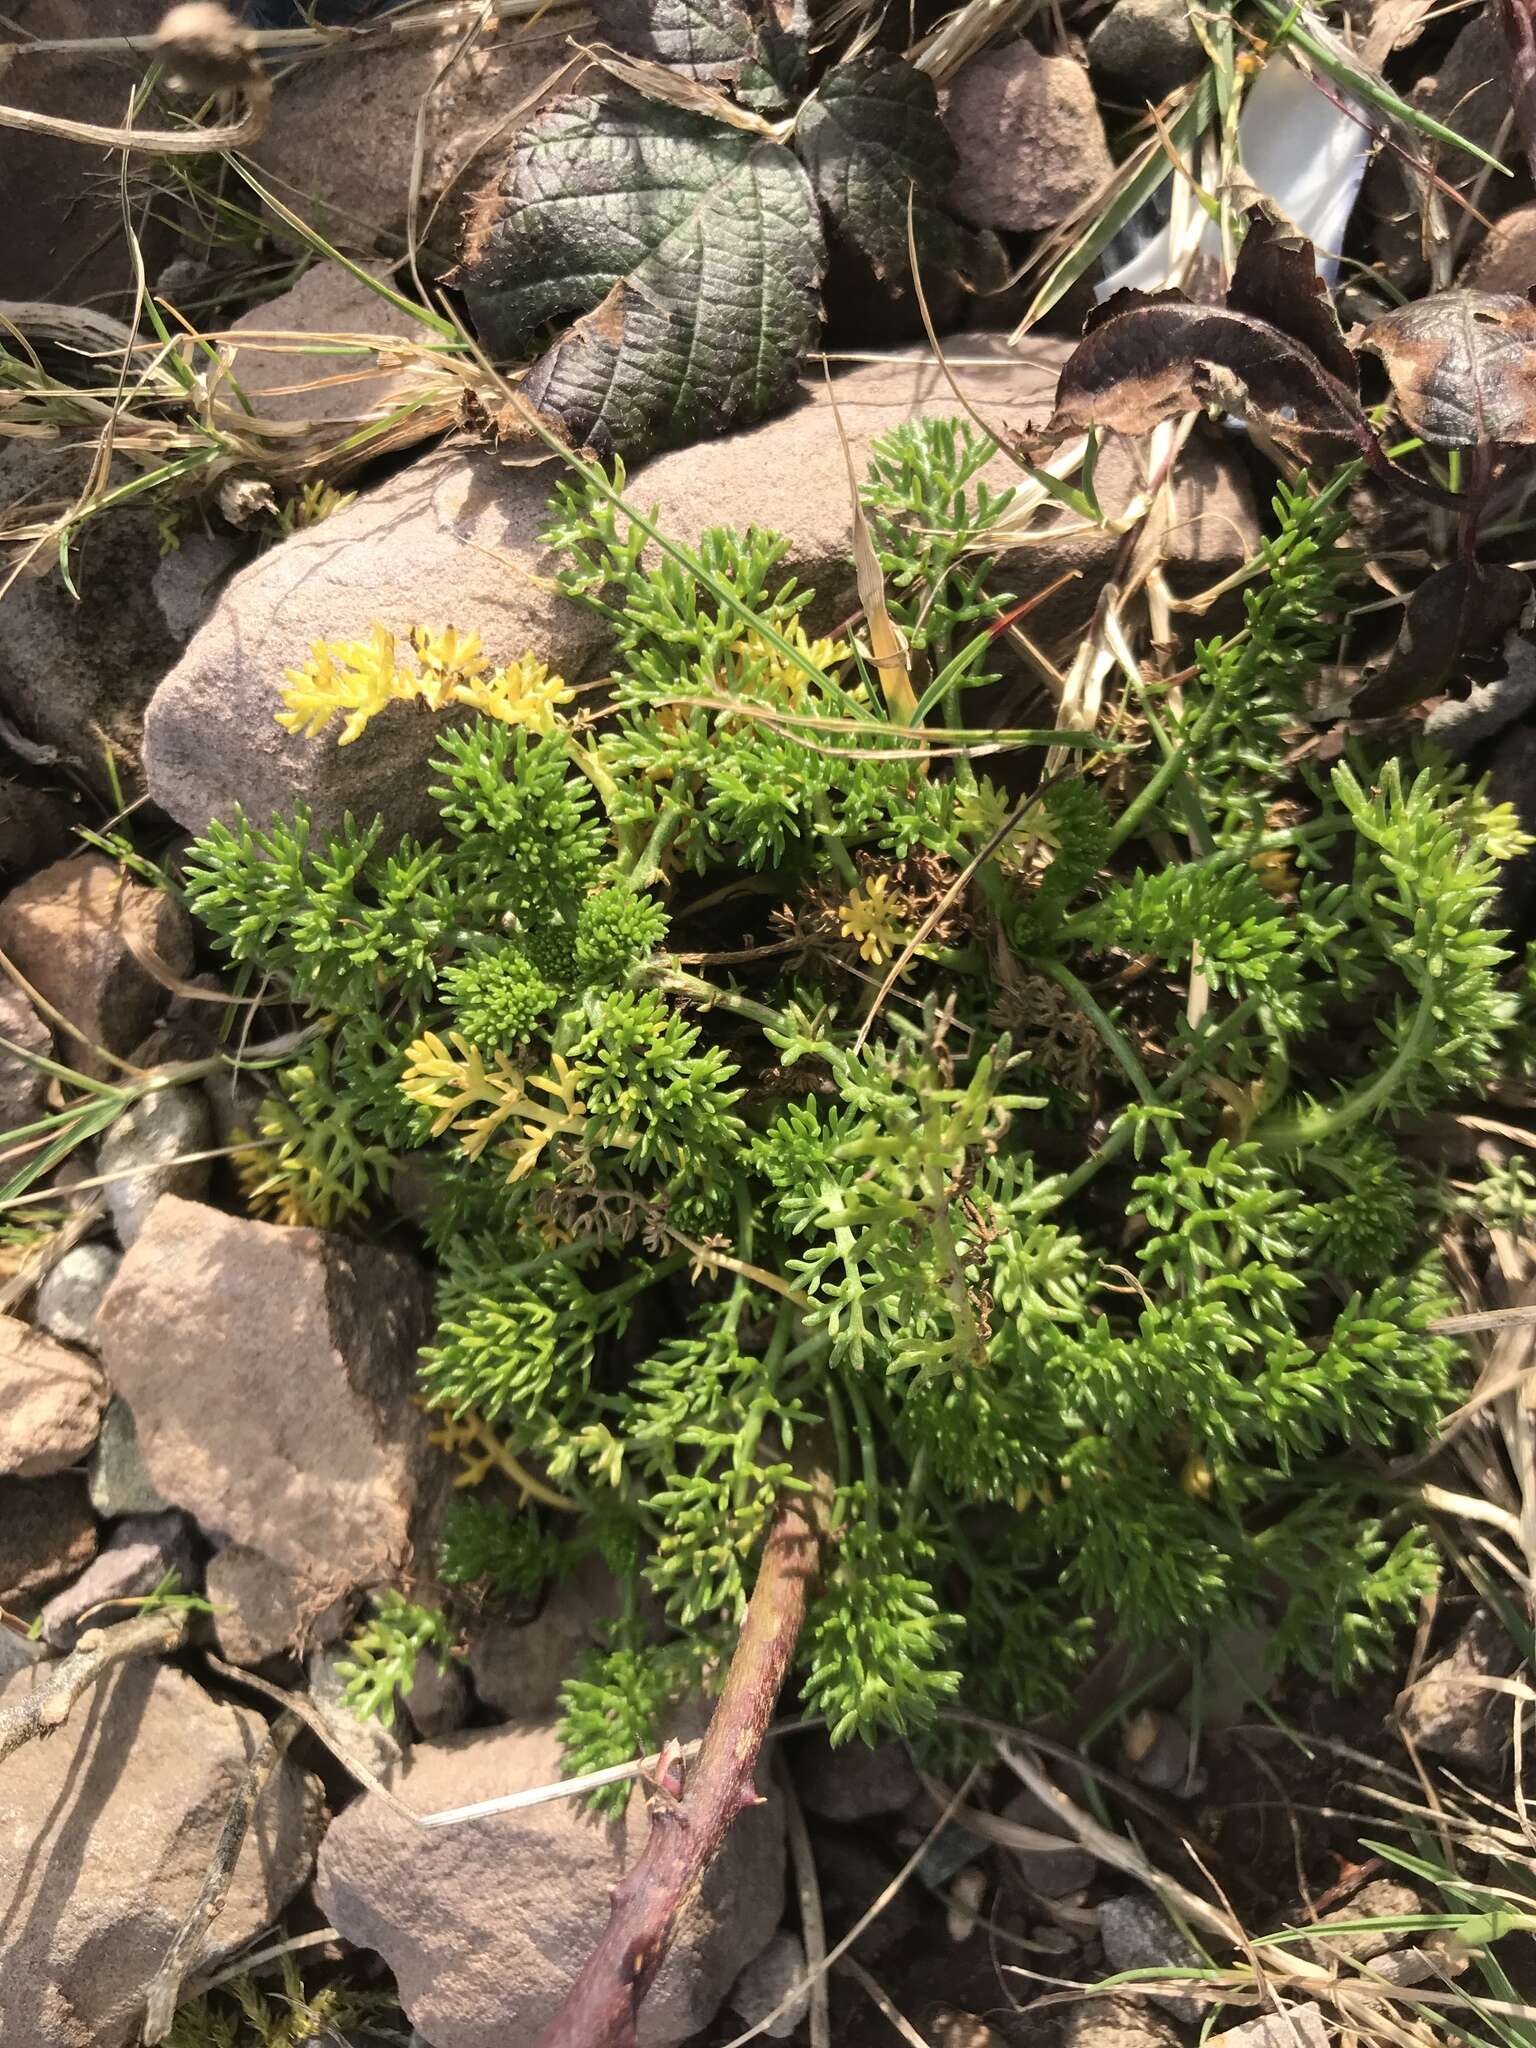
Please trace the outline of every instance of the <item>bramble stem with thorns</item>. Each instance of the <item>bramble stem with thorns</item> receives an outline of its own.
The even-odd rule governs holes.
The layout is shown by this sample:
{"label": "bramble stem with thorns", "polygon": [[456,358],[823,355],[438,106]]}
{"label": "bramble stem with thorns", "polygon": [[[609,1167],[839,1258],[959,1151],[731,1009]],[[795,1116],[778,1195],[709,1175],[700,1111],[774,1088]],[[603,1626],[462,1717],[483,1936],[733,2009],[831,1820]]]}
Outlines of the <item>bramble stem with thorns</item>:
{"label": "bramble stem with thorns", "polygon": [[563,2004],[536,2043],[536,2048],[636,2048],[636,2016],[669,1949],[681,1909],[694,1893],[738,1814],[759,1801],[753,1782],[758,1753],[800,1633],[818,1560],[818,1525],[810,1499],[791,1496],[776,1512],[727,1677],[685,1792],[675,1807],[657,1805],[643,1852],[631,1871],[614,1887],[609,1924]]}

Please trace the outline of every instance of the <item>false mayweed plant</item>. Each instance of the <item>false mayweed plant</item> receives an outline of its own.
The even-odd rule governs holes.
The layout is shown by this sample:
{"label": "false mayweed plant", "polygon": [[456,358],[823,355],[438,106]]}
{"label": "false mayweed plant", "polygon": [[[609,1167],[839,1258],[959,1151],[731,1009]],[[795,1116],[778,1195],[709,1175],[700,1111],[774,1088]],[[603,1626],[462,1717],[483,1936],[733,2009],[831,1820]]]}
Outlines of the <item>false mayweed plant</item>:
{"label": "false mayweed plant", "polygon": [[[283,722],[350,741],[388,703],[458,708],[434,760],[435,837],[387,844],[376,821],[317,836],[306,817],[213,825],[187,863],[192,904],[227,953],[283,981],[318,1029],[281,1079],[243,1170],[259,1211],[366,1229],[403,1158],[430,1184],[424,1231],[440,1268],[437,1333],[421,1364],[421,1392],[474,1472],[511,1471],[525,1491],[521,1516],[469,1497],[448,1521],[438,1579],[528,1607],[582,1550],[600,1550],[627,1594],[608,1647],[570,1675],[564,1724],[573,1768],[599,1768],[655,1746],[671,1701],[724,1669],[777,1500],[822,1473],[829,1543],[798,1650],[799,1699],[841,1739],[929,1731],[948,1702],[1010,1721],[1057,1703],[1102,1636],[1194,1646],[1236,1622],[1264,1624],[1273,1657],[1347,1684],[1378,1659],[1435,1576],[1429,1541],[1382,1479],[1388,1453],[1416,1443],[1449,1400],[1458,1352],[1430,1327],[1445,1304],[1432,1242],[1436,1200],[1395,1138],[1405,1121],[1491,1078],[1516,1007],[1489,915],[1500,859],[1527,842],[1458,767],[1352,754],[1329,772],[1289,764],[1302,690],[1339,631],[1344,484],[1282,486],[1239,632],[1204,644],[1179,689],[1142,679],[1095,732],[978,731],[966,722],[1011,596],[976,542],[1008,504],[980,480],[993,445],[956,424],[924,422],[879,444],[864,499],[914,685],[888,708],[876,668],[852,640],[814,639],[774,535],[709,532],[692,558],[655,547],[600,476],[561,487],[547,529],[566,596],[603,614],[614,636],[611,686],[583,704],[533,659],[495,671],[467,629],[320,646],[284,686]],[[415,1645],[445,1651],[428,1613],[390,1596],[360,1639],[359,1697],[408,1684]]]}

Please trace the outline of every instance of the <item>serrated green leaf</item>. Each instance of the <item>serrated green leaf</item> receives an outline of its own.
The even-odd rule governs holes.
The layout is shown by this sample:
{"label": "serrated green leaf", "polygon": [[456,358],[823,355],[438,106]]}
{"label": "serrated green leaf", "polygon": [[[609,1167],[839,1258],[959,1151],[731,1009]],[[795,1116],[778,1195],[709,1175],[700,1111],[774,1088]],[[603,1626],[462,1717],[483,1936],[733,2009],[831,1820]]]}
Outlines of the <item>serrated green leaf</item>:
{"label": "serrated green leaf", "polygon": [[523,385],[524,396],[576,445],[602,455],[635,453],[760,418],[786,398],[819,322],[818,289],[825,258],[818,211],[806,172],[793,154],[777,142],[626,93],[561,100],[522,131],[497,186],[476,207],[458,277],[482,341],[498,356],[522,354],[560,320],[574,321],[534,365]]}
{"label": "serrated green leaf", "polygon": [[753,55],[755,40],[752,25],[744,9],[733,0],[592,0],[592,10],[602,37],[617,50],[665,65],[690,78],[714,82],[734,78],[743,62]]}
{"label": "serrated green leaf", "polygon": [[925,264],[956,265],[962,245],[960,228],[937,200],[955,176],[958,156],[941,119],[933,81],[909,62],[873,51],[834,68],[802,110],[797,123],[797,140],[817,195],[841,232],[864,254],[878,277],[903,281],[908,267],[907,226],[909,195],[919,259]]}

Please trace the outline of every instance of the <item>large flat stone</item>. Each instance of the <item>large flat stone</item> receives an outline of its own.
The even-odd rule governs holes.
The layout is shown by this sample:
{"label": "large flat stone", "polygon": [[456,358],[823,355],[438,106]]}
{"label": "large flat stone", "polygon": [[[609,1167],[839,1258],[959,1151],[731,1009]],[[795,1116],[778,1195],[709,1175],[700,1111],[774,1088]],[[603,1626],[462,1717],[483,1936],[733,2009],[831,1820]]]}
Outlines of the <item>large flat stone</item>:
{"label": "large flat stone", "polygon": [[[389,706],[351,746],[293,737],[274,723],[281,677],[320,638],[364,636],[375,621],[401,634],[417,623],[476,630],[495,661],[531,651],[573,682],[602,671],[607,643],[599,620],[545,587],[556,564],[536,544],[559,467],[510,463],[492,451],[445,449],[414,464],[313,529],[290,538],[237,576],[152,701],[146,728],[146,768],[155,800],[193,831],[240,806],[260,822],[305,800],[322,826],[335,828],[344,814],[382,815],[391,834],[431,824],[427,768],[440,720],[413,706]],[[818,592],[813,618],[831,625],[855,607],[849,476],[825,391],[813,384],[795,407],[758,427],[661,455],[635,473],[629,495],[638,508],[655,509],[663,532],[691,546],[709,526],[770,527],[790,539],[785,571]],[[1171,583],[1181,592],[1216,581],[1255,551],[1260,526],[1242,464],[1218,442],[1194,438],[1181,458],[1164,551]],[[999,577],[1023,598],[1069,579],[1028,621],[1033,639],[1064,652],[1089,616],[1123,541],[1055,510],[1033,537],[1006,558]],[[911,418],[953,416],[958,404],[940,369],[925,357],[881,361],[841,375],[835,394],[859,473],[874,439]],[[995,337],[969,336],[957,347],[962,385],[991,422],[1016,428],[1049,415],[1067,344],[1037,336],[1013,353]],[[1117,514],[1144,483],[1143,450],[1111,437],[1098,462],[1097,485],[1106,513]],[[1002,454],[985,471],[994,490],[1023,479]]]}
{"label": "large flat stone", "polygon": [[245,1221],[169,1194],[156,1203],[98,1312],[98,1339],[111,1381],[131,1406],[148,1477],[166,1500],[190,1513],[212,1540],[253,1550],[302,1583],[313,1612],[359,1588],[390,1581],[409,1558],[412,1519],[436,1460],[414,1401],[414,1362],[428,1327],[426,1279],[411,1259],[329,1233]]}
{"label": "large flat stone", "polygon": [[[213,1701],[190,1677],[165,1665],[139,1660],[109,1673],[47,1741],[32,1741],[8,1757],[0,1774],[0,2039],[19,2048],[123,2048],[139,2040],[146,1988],[202,1884],[225,1818],[264,1732],[256,1713]],[[320,1787],[285,1759],[274,1772],[240,1853],[222,1911],[209,1929],[207,1958],[223,1956],[265,1928],[307,1878],[321,1824]],[[0,1698],[13,1703],[34,1681],[26,1672],[13,1679]]]}
{"label": "large flat stone", "polygon": [[[346,1937],[381,1954],[395,1975],[407,2014],[433,2048],[500,2048],[533,2040],[552,2015],[607,1922],[609,1889],[635,1860],[648,1828],[644,1795],[637,1787],[622,1822],[603,1824],[566,1799],[442,1829],[418,1831],[370,1793],[347,1808],[329,1830],[317,1869],[316,1902]],[[768,1942],[783,1910],[784,1828],[776,1799],[740,1815],[698,1893],[682,1912],[675,1943],[639,2016],[639,2048],[671,2048],[708,2024],[740,1971]],[[463,1733],[414,1747],[394,1788],[416,1812],[438,1811],[559,1779],[562,1753],[552,1723],[527,1723]]]}

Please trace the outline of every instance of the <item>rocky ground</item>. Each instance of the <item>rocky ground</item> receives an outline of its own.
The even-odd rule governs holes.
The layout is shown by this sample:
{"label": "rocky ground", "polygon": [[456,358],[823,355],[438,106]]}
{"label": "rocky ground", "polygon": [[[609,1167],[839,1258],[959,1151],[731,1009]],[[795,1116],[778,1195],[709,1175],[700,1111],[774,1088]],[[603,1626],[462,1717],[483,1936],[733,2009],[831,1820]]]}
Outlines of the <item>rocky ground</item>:
{"label": "rocky ground", "polygon": [[[335,1663],[365,1595],[429,1556],[456,1470],[413,1398],[412,1364],[430,1326],[430,1279],[407,1221],[379,1242],[248,1218],[229,1157],[253,1091],[223,1056],[233,1000],[177,901],[120,858],[123,823],[174,872],[179,845],[238,804],[258,819],[307,799],[320,826],[379,813],[391,835],[422,826],[434,719],[379,720],[356,745],[315,747],[273,724],[273,681],[319,638],[366,633],[375,618],[475,621],[493,662],[532,648],[574,684],[606,673],[600,624],[553,595],[537,537],[552,477],[463,430],[422,433],[334,475],[347,495],[323,518],[282,535],[237,464],[190,509],[140,497],[81,530],[66,586],[53,552],[18,542],[0,624],[0,1132],[25,1133],[61,1101],[53,1060],[102,1089],[103,1133],[39,1183],[48,1229],[15,1233],[0,1290],[0,1714],[168,1583],[203,1600],[176,1655],[126,1663],[100,1680],[57,1731],[0,1759],[0,2037],[19,2048],[123,2048],[140,2038],[147,1989],[199,1893],[276,1701],[298,1697],[303,1725],[276,1761],[219,1912],[185,1974],[194,1991],[230,1960],[290,1941],[307,1983],[383,1991],[383,2008],[321,2038],[500,2048],[531,2041],[606,1919],[608,1891],[650,1826],[644,1788],[605,1826],[568,1799],[426,1832],[408,1820],[557,1780],[557,1688],[613,1611],[613,1586],[595,1566],[530,1613],[484,1604],[443,1672],[426,1659],[394,1729],[359,1724],[343,1704]],[[1136,1868],[992,1763],[954,1816],[900,1744],[832,1753],[814,1731],[777,1744],[763,1790],[688,1912],[639,2034],[646,2047],[816,2037],[798,1981],[815,1897],[834,1944],[875,1910],[830,1978],[833,2040],[893,2039],[884,1994],[935,2048],[1064,2038],[1074,2048],[1176,2048],[1201,2018],[1191,1996],[1050,1998],[1119,1971],[1176,1967],[1191,1952]],[[1360,1778],[1401,1765],[1391,1686],[1344,1706],[1303,1684],[1263,1706],[1311,1744],[1294,1750],[1255,1711],[1191,1703],[1189,1670],[1174,1645],[1107,1762],[1157,1865],[1195,1881],[1190,1845],[1255,1930],[1322,1905],[1322,1917],[1412,1916],[1425,1902],[1361,1847]],[[460,32],[304,58],[281,81],[250,162],[339,251],[398,280],[408,231],[425,269],[447,263],[463,195],[561,53],[560,10],[449,65]],[[857,465],[881,431],[956,408],[910,303],[832,278],[832,369],[775,418],[644,461],[634,488],[680,541],[713,524],[777,527],[830,626],[853,606],[848,479],[833,403]],[[960,161],[953,210],[1020,256],[1103,184],[1122,109],[1187,81],[1203,58],[1182,4],[1122,0],[1067,10],[1066,33],[993,42],[944,88]],[[302,262],[281,222],[246,195],[238,247],[209,232],[210,192],[168,186],[145,208],[138,245],[151,284],[211,325],[300,338],[355,330],[378,338],[364,375],[325,389],[312,359],[234,339],[225,359],[266,415],[304,433],[430,392],[403,342],[413,331],[335,259]],[[10,196],[0,312],[53,303],[125,316],[132,276],[116,178],[77,140],[0,127],[0,188]],[[1396,1719],[1418,1750],[1501,1795],[1508,1760],[1510,1640],[1487,1615],[1451,1598]],[[1175,595],[1215,588],[1258,549],[1266,471],[1252,448],[1202,420],[1178,463],[1161,558]],[[1463,9],[1413,38],[1385,1],[1349,13],[1379,54],[1412,102],[1494,147],[1510,121],[1510,76],[1489,21]],[[1017,426],[1047,413],[1086,298],[1069,294],[1044,328],[1007,342],[1029,286],[938,309],[971,401]],[[1058,514],[1010,562],[1037,646],[1066,660],[1123,554],[1120,534]],[[5,70],[0,96],[50,115],[115,120],[139,58],[97,47]],[[1536,211],[1523,173],[1484,190],[1454,261],[1483,290],[1524,290],[1536,275]],[[9,433],[0,392],[0,499],[13,526],[80,491],[97,448],[92,435]],[[1388,151],[1372,166],[1351,243],[1413,289],[1424,257],[1404,228],[1400,165]],[[12,0],[17,35],[54,41],[154,31],[154,0]],[[1144,1674],[1107,1661],[1056,1738],[1064,1755]],[[1096,482],[1111,521],[1147,481],[1137,444],[1110,440]],[[1390,1936],[1397,1970],[1439,1970],[1407,1929]],[[1300,2002],[1284,2039],[1325,2040],[1318,2006]],[[1263,2018],[1221,2038],[1260,2048],[1282,2039]],[[1063,1763],[1058,1780],[1080,1813],[1087,1781]]]}

